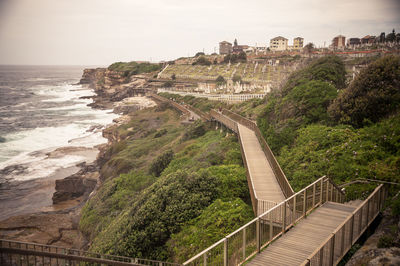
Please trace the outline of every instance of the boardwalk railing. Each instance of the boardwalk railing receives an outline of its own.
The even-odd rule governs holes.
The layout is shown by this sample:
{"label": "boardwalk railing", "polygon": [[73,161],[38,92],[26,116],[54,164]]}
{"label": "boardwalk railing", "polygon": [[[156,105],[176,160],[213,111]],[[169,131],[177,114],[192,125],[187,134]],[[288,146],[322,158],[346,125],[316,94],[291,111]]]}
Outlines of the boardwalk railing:
{"label": "boardwalk railing", "polygon": [[171,100],[161,96],[154,93],[148,93],[148,97],[149,96],[159,101],[168,103],[173,107],[179,111],[183,113],[182,114],[190,116],[190,111],[186,108],[179,104]]}
{"label": "boardwalk railing", "polygon": [[277,161],[271,150],[269,146],[262,135],[257,125],[252,121],[239,115],[228,110],[225,109],[221,112],[225,115],[229,117],[233,120],[249,128],[254,131],[264,152],[266,157],[270,164],[272,169],[283,192],[286,198],[287,198],[294,194],[294,192],[289,183],[285,175]]}
{"label": "boardwalk railing", "polygon": [[302,265],[336,265],[344,256],[374,220],[377,216],[383,207],[385,199],[386,199],[388,190],[381,183],[374,191],[353,213],[353,214],[344,221]]}
{"label": "boardwalk railing", "polygon": [[144,265],[165,266],[180,265],[177,264],[152,260],[133,258],[94,253],[85,251],[65,248],[61,247],[31,243],[21,242],[6,240],[0,240],[0,265],[81,265],[80,262],[84,262],[90,265]]}
{"label": "boardwalk railing", "polygon": [[237,265],[242,263],[257,253],[292,227],[300,220],[305,218],[307,214],[320,205],[327,201],[344,202],[344,193],[336,187],[330,179],[324,176],[320,178],[308,186],[259,216],[237,230],[196,255],[182,265]]}

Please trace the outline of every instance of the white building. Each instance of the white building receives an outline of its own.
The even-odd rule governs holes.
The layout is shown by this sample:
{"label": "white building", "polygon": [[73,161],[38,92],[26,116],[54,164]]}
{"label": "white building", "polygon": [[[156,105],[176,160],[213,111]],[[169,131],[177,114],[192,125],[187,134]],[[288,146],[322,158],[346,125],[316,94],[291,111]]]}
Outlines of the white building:
{"label": "white building", "polygon": [[279,36],[270,40],[270,50],[273,51],[284,51],[288,49],[288,39],[285,38],[281,36]]}

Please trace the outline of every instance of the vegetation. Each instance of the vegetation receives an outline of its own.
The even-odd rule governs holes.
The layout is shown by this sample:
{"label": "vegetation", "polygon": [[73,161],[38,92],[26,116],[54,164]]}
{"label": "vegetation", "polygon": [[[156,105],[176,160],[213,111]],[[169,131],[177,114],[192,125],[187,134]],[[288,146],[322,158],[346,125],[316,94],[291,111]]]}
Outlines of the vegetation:
{"label": "vegetation", "polygon": [[203,56],[200,56],[196,61],[191,64],[194,65],[202,65],[207,66],[211,65],[211,62]]}
{"label": "vegetation", "polygon": [[[178,113],[165,107],[139,111],[128,124],[111,129],[114,135],[118,135],[121,141],[111,146],[106,153],[107,160],[102,168],[103,186],[87,203],[82,212],[80,228],[91,240],[90,251],[137,257],[165,260],[176,260],[180,262],[198,251],[184,244],[187,239],[172,238],[182,231],[187,232],[194,225],[201,223],[203,229],[195,234],[201,243],[198,248],[212,244],[215,238],[222,236],[229,230],[238,228],[246,221],[252,218],[251,208],[246,178],[236,137],[226,136],[224,132],[206,130],[207,126],[199,121],[188,127],[180,125]],[[229,225],[229,229],[216,225],[214,221],[221,221]],[[214,215],[210,215],[211,210]]]}
{"label": "vegetation", "polygon": [[380,119],[397,111],[400,105],[400,56],[387,56],[377,60],[364,69],[360,73],[346,90],[343,91],[330,107],[329,112],[336,121],[343,123],[347,123],[357,127],[361,127],[370,123],[379,121]]}
{"label": "vegetation", "polygon": [[223,76],[219,75],[221,76],[218,76],[216,80],[215,80],[217,84],[217,85],[221,85],[226,83],[226,81]]}
{"label": "vegetation", "polygon": [[224,63],[229,63],[246,62],[247,60],[247,56],[245,52],[241,52],[238,54],[227,54],[224,58]]}
{"label": "vegetation", "polygon": [[120,72],[122,72],[124,77],[130,77],[130,76],[139,74],[143,73],[147,73],[161,70],[162,66],[160,64],[142,63],[138,63],[134,61],[130,62],[118,62],[111,64],[108,68],[108,70]]}
{"label": "vegetation", "polygon": [[297,130],[309,124],[317,122],[327,124],[329,120],[327,109],[332,100],[337,96],[337,90],[345,87],[345,70],[343,62],[338,57],[325,57],[314,61],[308,66],[292,74],[281,91],[270,94],[267,98],[267,103],[263,111],[258,120],[258,124],[271,148],[278,154],[283,146],[288,145],[292,145],[297,135]]}

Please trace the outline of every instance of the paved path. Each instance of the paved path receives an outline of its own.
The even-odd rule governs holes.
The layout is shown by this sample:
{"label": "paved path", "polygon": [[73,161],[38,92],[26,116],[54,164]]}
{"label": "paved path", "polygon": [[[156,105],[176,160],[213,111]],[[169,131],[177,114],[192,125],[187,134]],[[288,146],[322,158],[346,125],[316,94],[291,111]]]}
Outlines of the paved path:
{"label": "paved path", "polygon": [[272,169],[268,161],[254,132],[250,129],[238,123],[238,127],[241,140],[243,145],[243,149],[247,160],[250,176],[252,180],[254,188],[255,196],[260,200],[265,200],[277,203],[284,201],[286,199],[280,187]]}
{"label": "paved path", "polygon": [[327,202],[318,208],[305,219],[301,220],[298,224],[274,242],[254,258],[246,265],[252,266],[277,265],[300,265],[317,249],[340,224],[346,220],[357,207],[330,202]]}

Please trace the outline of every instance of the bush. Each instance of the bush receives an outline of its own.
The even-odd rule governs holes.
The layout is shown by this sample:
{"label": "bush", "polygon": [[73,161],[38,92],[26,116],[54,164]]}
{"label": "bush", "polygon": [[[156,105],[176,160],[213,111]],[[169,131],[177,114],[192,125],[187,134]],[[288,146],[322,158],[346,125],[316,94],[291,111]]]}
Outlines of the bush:
{"label": "bush", "polygon": [[194,65],[201,65],[210,66],[211,64],[211,62],[203,56],[200,56],[196,61],[191,64]]}
{"label": "bush", "polygon": [[203,52],[197,52],[195,55],[195,57],[203,56],[206,54]]}
{"label": "bush", "polygon": [[171,75],[171,79],[174,80],[176,80],[176,77],[175,73]]}
{"label": "bush", "polygon": [[204,123],[200,120],[196,120],[193,124],[188,127],[184,134],[182,138],[182,141],[184,141],[202,136],[206,133],[206,129]]}
{"label": "bush", "polygon": [[107,68],[112,71],[122,72],[122,76],[126,78],[129,78],[130,76],[139,74],[143,73],[147,73],[161,70],[162,66],[161,64],[142,63],[138,63],[133,61],[131,62],[117,62],[112,64]]}
{"label": "bush", "polygon": [[174,83],[171,81],[167,81],[163,83],[163,87],[164,87],[168,88],[173,87]]}
{"label": "bush", "polygon": [[242,79],[240,75],[234,75],[232,79],[232,81],[236,83],[237,82],[241,83]]}
{"label": "bush", "polygon": [[380,248],[389,248],[393,246],[394,242],[394,238],[392,236],[384,235],[380,237],[378,241],[377,247]]}
{"label": "bush", "polygon": [[223,76],[219,75],[221,76],[218,76],[216,80],[215,80],[218,85],[221,85],[226,83],[226,82]]}
{"label": "bush", "polygon": [[164,135],[168,132],[167,129],[162,129],[158,131],[157,132],[154,137],[154,138],[158,138]]}
{"label": "bush", "polygon": [[377,60],[361,71],[359,75],[354,80],[347,89],[342,92],[329,108],[330,115],[338,122],[351,124],[357,127],[361,127],[371,122],[376,122],[392,113],[397,111],[400,105],[400,56],[387,56]]}
{"label": "bush", "polygon": [[172,150],[168,150],[161,155],[156,158],[151,164],[150,166],[149,173],[159,177],[162,172],[169,164],[173,158],[174,154]]}

